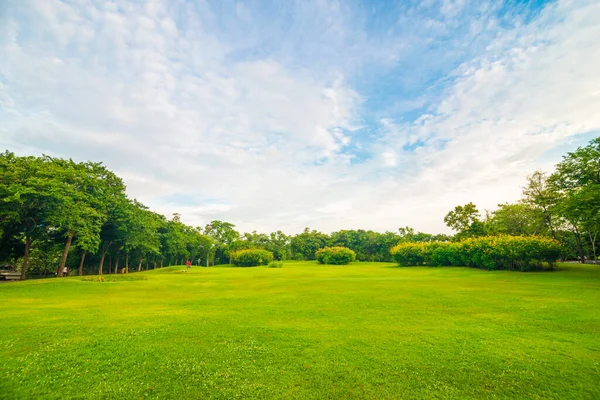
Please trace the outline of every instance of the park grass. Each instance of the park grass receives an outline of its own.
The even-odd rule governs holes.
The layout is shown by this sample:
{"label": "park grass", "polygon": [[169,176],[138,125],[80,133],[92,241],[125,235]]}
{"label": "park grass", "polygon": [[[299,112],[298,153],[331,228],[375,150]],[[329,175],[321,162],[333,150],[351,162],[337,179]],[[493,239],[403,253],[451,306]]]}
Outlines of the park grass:
{"label": "park grass", "polygon": [[498,398],[591,399],[600,397],[600,267],[562,264],[555,272],[529,273],[452,268],[402,268],[383,263],[357,263],[347,266],[324,266],[309,262],[287,262],[283,268],[194,268],[184,274],[182,266],[129,275],[142,278],[105,282],[85,281],[78,277],[0,284],[0,398],[107,398],[124,399],[147,398],[292,398],[323,399],[344,398],[367,399]]}

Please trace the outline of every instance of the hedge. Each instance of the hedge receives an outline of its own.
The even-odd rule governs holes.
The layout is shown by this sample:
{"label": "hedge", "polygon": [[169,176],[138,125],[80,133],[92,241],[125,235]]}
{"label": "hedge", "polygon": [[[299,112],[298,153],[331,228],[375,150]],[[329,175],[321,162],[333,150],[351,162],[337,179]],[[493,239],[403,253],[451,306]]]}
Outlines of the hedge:
{"label": "hedge", "polygon": [[514,270],[527,271],[544,269],[544,262],[551,269],[555,267],[555,262],[559,257],[561,249],[558,242],[549,238],[537,236],[510,236],[502,235],[471,238],[458,242],[401,243],[394,247],[390,251],[394,260],[401,266],[416,266],[420,265],[433,266],[465,266],[490,270]]}
{"label": "hedge", "polygon": [[317,260],[320,264],[325,264],[344,265],[348,264],[356,259],[356,255],[354,251],[345,247],[335,246],[333,247],[326,247],[316,251],[315,255]]}
{"label": "hedge", "polygon": [[237,251],[232,254],[232,261],[234,265],[248,267],[252,266],[267,265],[273,260],[273,253],[269,251],[261,249],[246,249]]}

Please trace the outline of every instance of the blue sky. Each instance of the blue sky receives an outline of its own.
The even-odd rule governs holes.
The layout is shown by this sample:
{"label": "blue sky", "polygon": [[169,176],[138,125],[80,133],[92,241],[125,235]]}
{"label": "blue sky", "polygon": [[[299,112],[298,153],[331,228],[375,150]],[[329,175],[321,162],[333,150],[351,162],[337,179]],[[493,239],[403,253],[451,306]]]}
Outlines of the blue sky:
{"label": "blue sky", "polygon": [[306,226],[328,231],[346,228],[393,230],[408,224],[421,231],[444,232],[443,215],[456,205],[474,201],[482,211],[518,199],[526,175],[537,169],[551,170],[562,154],[597,136],[600,129],[600,4],[596,1],[417,1],[413,2],[329,1],[94,1],[28,0],[0,3],[0,97],[0,147],[22,154],[47,154],[79,160],[102,161],[126,180],[129,194],[167,216],[177,211],[187,223],[202,225],[213,219],[229,220],[243,230],[298,232]]}

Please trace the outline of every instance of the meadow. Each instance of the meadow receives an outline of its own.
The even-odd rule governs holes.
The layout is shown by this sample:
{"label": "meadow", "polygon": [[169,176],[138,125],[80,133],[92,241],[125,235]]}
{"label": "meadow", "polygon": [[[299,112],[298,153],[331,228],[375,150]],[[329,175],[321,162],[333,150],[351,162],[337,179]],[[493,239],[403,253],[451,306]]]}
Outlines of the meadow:
{"label": "meadow", "polygon": [[368,399],[499,398],[590,399],[600,397],[600,267],[561,263],[555,272],[532,273],[478,270],[459,267],[399,267],[390,263],[356,263],[346,266],[325,266],[310,262],[286,262],[283,268],[193,268],[185,274],[182,266],[162,269],[98,281],[93,278],[68,277],[0,284],[0,398],[111,398],[122,399],[149,398],[237,398]]}

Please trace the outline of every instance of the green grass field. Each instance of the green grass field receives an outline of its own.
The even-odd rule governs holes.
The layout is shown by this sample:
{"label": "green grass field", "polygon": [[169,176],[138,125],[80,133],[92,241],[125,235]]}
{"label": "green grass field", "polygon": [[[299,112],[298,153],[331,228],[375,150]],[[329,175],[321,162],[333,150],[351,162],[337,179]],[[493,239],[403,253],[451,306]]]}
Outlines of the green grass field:
{"label": "green grass field", "polygon": [[289,262],[282,268],[194,268],[187,274],[180,267],[127,275],[128,280],[113,282],[90,282],[77,277],[0,284],[0,397],[8,399],[53,398],[223,398],[354,398],[358,399],[505,398],[600,399],[600,266],[561,265],[558,271],[545,273],[493,272],[463,268],[401,268],[386,263],[358,263],[348,266],[321,266],[314,263]]}

